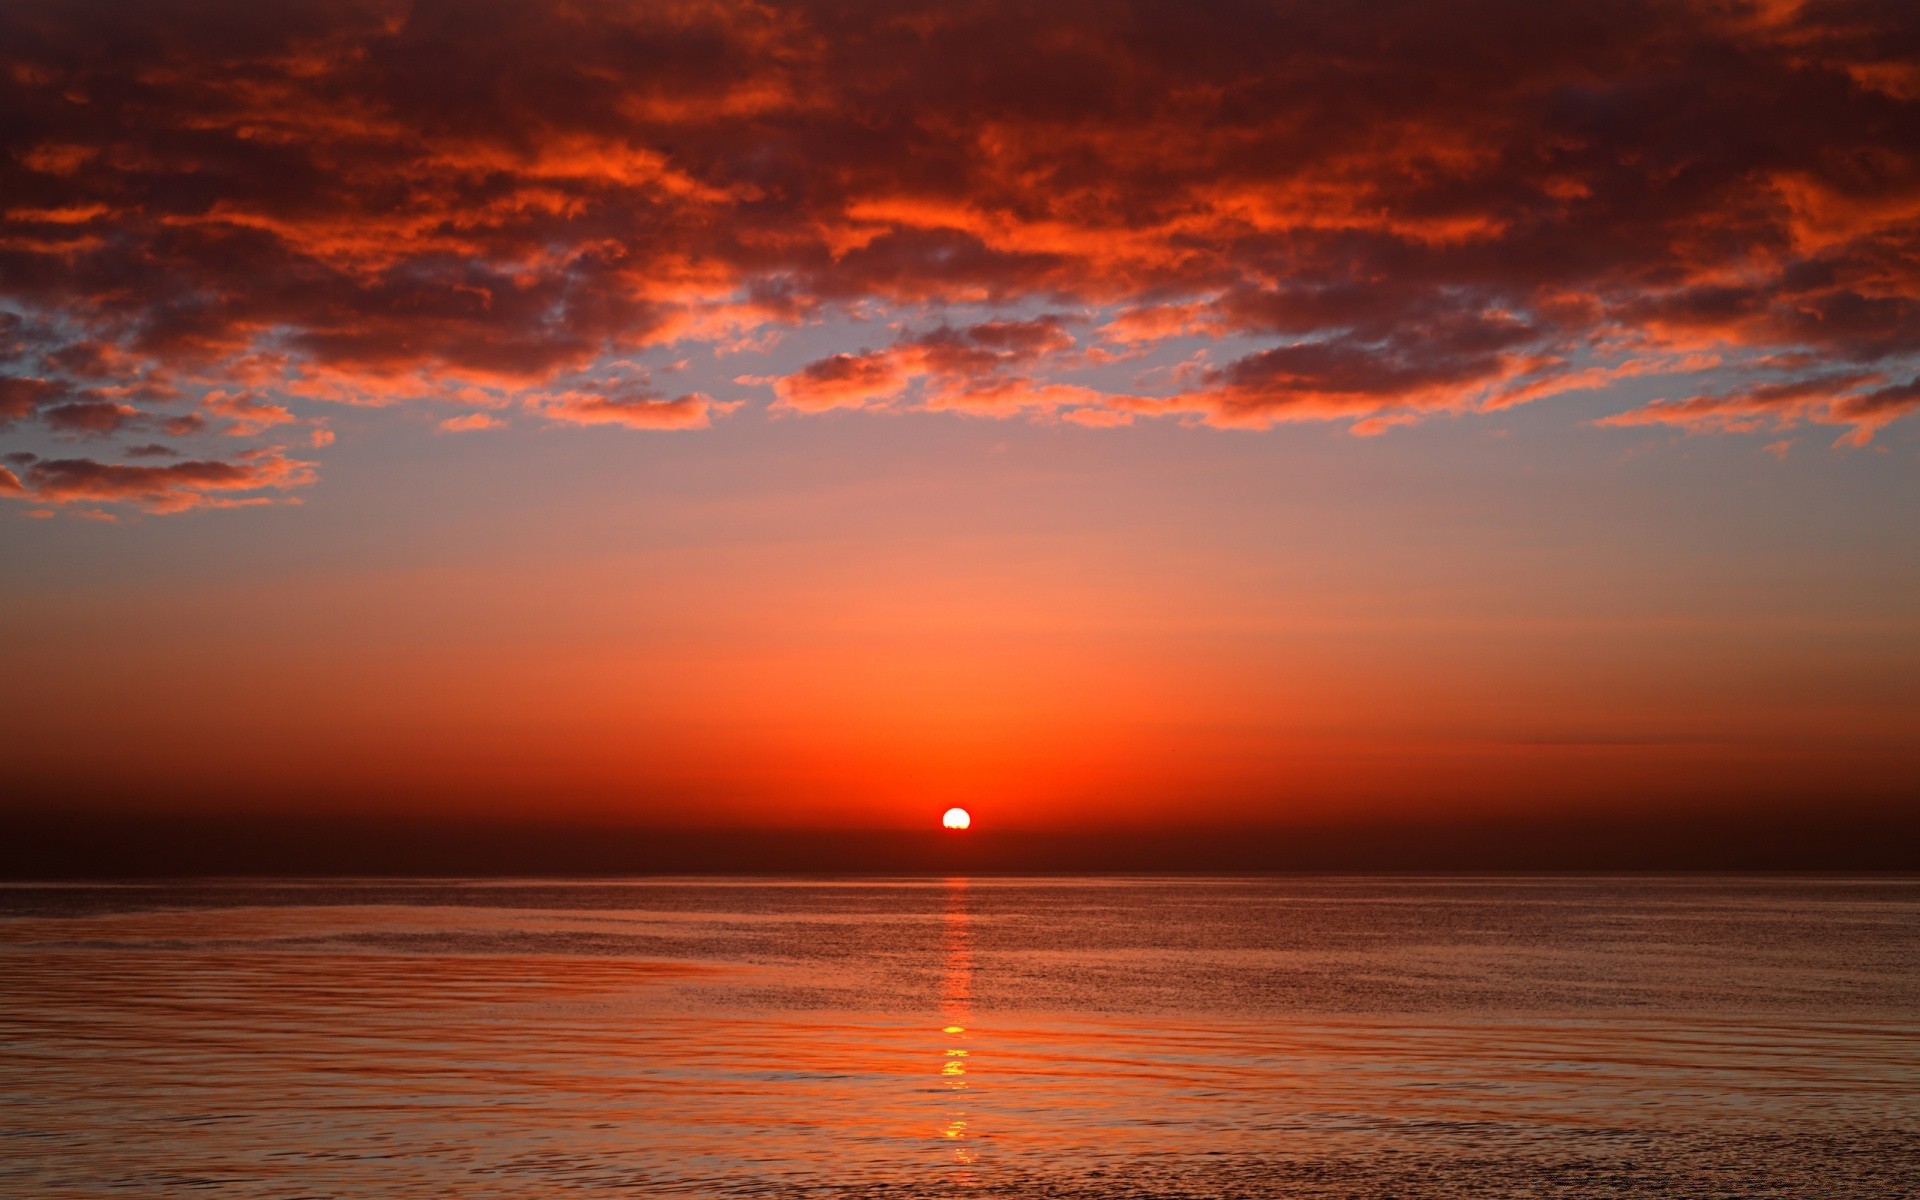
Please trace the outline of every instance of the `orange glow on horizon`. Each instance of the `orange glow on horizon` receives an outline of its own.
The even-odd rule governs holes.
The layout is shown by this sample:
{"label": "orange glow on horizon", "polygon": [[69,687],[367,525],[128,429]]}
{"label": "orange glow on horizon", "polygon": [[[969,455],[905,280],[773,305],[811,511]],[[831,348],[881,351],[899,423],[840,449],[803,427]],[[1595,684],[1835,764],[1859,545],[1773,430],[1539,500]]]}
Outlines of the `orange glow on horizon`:
{"label": "orange glow on horizon", "polygon": [[[268,6],[247,23],[189,6],[130,6],[107,42],[78,5],[0,6],[0,87],[18,118],[0,232],[0,676],[1,817],[23,809],[399,815],[685,829],[878,831],[973,866],[1030,836],[1555,815],[1908,809],[1920,771],[1920,320],[1920,165],[1906,12],[1801,5],[1759,22],[1692,0],[1621,19],[1514,4],[1516,19],[1460,22],[1441,5],[1396,7],[1388,38],[1363,10],[1243,7],[1148,6],[1124,19],[991,1],[900,18],[824,4],[582,5],[510,0],[476,23],[459,4]],[[991,804],[981,839],[941,840],[971,828],[967,803]]]}

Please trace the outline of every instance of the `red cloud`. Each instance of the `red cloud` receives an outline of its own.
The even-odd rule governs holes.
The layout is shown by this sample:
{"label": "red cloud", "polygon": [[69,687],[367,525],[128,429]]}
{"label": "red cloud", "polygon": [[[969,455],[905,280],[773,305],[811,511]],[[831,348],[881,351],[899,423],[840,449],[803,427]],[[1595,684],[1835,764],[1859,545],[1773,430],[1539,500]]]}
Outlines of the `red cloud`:
{"label": "red cloud", "polygon": [[[1253,347],[1171,395],[1095,394],[1055,373],[1084,362],[1063,330],[1013,320],[828,354],[775,384],[779,404],[795,410],[910,403],[1000,411],[1179,412],[1236,425],[1312,416],[1379,424],[1437,410],[1520,403],[1642,364],[1717,354],[1730,370],[1783,370],[1782,387],[1847,373],[1906,377],[1920,358],[1920,98],[1911,61],[1920,9],[1861,0],[1778,6],[1698,0],[1592,8],[1490,0],[1464,19],[1456,6],[1416,2],[1382,14],[1301,1],[1036,10],[1004,0],[881,10],[819,3],[563,4],[551,0],[336,0],[232,15],[223,5],[150,4],[116,12],[111,38],[84,5],[26,0],[0,8],[0,426],[70,402],[150,409],[219,392],[260,406],[230,430],[255,435],[293,401],[405,401],[474,386],[519,391],[557,422],[697,427],[718,404],[597,396],[566,380],[649,346],[690,336],[733,347],[822,314],[979,305],[1092,312],[1110,343],[1235,336]],[[1910,410],[1897,393],[1845,392],[1817,412],[1867,431]]]}

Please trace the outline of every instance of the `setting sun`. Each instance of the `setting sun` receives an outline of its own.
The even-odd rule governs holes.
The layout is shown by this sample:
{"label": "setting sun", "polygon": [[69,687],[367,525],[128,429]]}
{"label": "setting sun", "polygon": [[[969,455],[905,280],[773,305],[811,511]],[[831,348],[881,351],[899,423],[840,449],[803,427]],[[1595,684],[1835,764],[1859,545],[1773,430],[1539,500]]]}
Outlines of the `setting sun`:
{"label": "setting sun", "polygon": [[945,828],[951,830],[964,830],[969,828],[971,821],[970,814],[963,808],[956,807],[948,809],[943,815],[942,823]]}

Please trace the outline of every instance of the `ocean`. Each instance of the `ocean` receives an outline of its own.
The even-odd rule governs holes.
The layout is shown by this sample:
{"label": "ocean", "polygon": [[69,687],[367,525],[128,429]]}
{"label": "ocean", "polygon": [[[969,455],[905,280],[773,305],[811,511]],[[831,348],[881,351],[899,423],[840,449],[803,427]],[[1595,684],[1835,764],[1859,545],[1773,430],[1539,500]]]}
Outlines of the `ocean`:
{"label": "ocean", "polygon": [[1912,1197],[1920,1194],[1920,880],[1737,877],[1303,878],[1076,878],[907,880],[313,881],[0,886],[0,1195],[11,1197],[948,1197]]}

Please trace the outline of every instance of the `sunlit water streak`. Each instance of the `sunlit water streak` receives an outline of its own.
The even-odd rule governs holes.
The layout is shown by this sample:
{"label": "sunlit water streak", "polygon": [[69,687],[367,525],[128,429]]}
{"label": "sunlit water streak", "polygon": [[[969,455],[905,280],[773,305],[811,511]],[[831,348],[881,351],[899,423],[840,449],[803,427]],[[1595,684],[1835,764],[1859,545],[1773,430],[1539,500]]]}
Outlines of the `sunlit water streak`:
{"label": "sunlit water streak", "polygon": [[0,1196],[466,1197],[673,1193],[754,1196],[1920,1196],[1920,885],[1899,881],[1673,880],[1109,880],[892,882],[350,883],[0,888]]}

